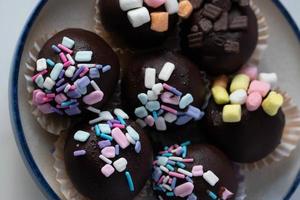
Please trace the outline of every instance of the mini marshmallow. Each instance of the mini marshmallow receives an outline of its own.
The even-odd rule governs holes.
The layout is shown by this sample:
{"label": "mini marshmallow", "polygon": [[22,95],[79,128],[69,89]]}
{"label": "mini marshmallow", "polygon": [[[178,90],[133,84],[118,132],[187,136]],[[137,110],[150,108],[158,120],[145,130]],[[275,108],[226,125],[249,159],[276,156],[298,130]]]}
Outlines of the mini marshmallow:
{"label": "mini marshmallow", "polygon": [[91,51],[78,51],[75,56],[75,60],[78,62],[90,62],[92,58],[93,52]]}
{"label": "mini marshmallow", "polygon": [[259,76],[258,80],[259,79],[261,81],[269,83],[273,89],[275,87],[278,81],[278,78],[276,73],[260,73]]}
{"label": "mini marshmallow", "polygon": [[144,84],[146,88],[153,89],[151,88],[155,85],[156,73],[156,69],[154,68],[146,68],[145,73]]}
{"label": "mini marshmallow", "polygon": [[143,0],[119,0],[119,3],[120,7],[123,11],[127,11],[132,9],[139,8],[143,6]]}
{"label": "mini marshmallow", "polygon": [[233,123],[238,122],[241,120],[242,111],[241,110],[241,105],[235,104],[233,105],[225,105],[223,108],[222,116],[223,120],[223,122],[229,123]]}
{"label": "mini marshmallow", "polygon": [[128,11],[127,14],[128,19],[134,28],[136,28],[142,26],[142,25],[147,23],[151,21],[150,16],[148,9],[144,7],[142,7],[140,8]]}
{"label": "mini marshmallow", "polygon": [[46,78],[43,85],[45,89],[46,88],[48,90],[52,90],[53,86],[55,85],[55,81],[53,81],[50,77],[46,77]]}
{"label": "mini marshmallow", "polygon": [[229,96],[226,89],[220,86],[214,86],[212,89],[212,94],[214,99],[217,104],[222,105],[220,104],[225,104],[229,102]]}
{"label": "mini marshmallow", "polygon": [[242,74],[239,74],[235,76],[232,81],[230,87],[230,92],[234,92],[235,90],[242,89],[247,90],[250,82],[250,78],[246,75]]}
{"label": "mini marshmallow", "polygon": [[209,170],[210,171],[205,172],[203,175],[203,177],[206,181],[208,183],[212,186],[216,186],[215,185],[219,180],[219,179],[213,172]]}
{"label": "mini marshmallow", "polygon": [[165,0],[144,0],[144,1],[149,7],[156,8],[160,7],[162,5],[167,1]]}
{"label": "mini marshmallow", "polygon": [[156,129],[159,131],[163,131],[167,130],[166,123],[165,124],[165,119],[162,117],[157,117],[159,118],[155,121]]}
{"label": "mini marshmallow", "polygon": [[228,77],[225,75],[221,75],[217,77],[214,81],[213,86],[220,86],[226,89],[227,87],[228,81]]}
{"label": "mini marshmallow", "polygon": [[169,123],[172,123],[177,120],[177,115],[167,112],[164,116],[165,121]]}
{"label": "mini marshmallow", "polygon": [[152,90],[156,95],[162,94],[161,93],[163,90],[164,89],[162,84],[160,83],[153,85]]}
{"label": "mini marshmallow", "polygon": [[173,72],[175,68],[175,65],[173,63],[167,62],[166,62],[160,72],[158,77],[159,79],[164,81],[168,81]]}
{"label": "mini marshmallow", "polygon": [[262,105],[263,109],[267,114],[271,116],[275,116],[278,112],[278,111],[282,105],[284,101],[284,99],[282,95],[273,91],[271,92],[270,92],[266,99],[263,101]]}
{"label": "mini marshmallow", "polygon": [[151,14],[151,30],[158,32],[166,32],[168,30],[169,24],[169,14],[166,12],[154,12],[152,13]]}
{"label": "mini marshmallow", "polygon": [[139,93],[141,94],[137,94],[139,95],[137,96],[141,103],[144,105],[147,103],[148,99],[148,98],[147,94],[143,93]]}
{"label": "mini marshmallow", "polygon": [[247,98],[246,105],[248,111],[256,111],[260,106],[262,102],[262,98],[261,94],[257,92],[255,92],[251,93]]}
{"label": "mini marshmallow", "polygon": [[63,37],[62,44],[64,46],[70,49],[72,49],[75,43],[76,42],[68,37]]}
{"label": "mini marshmallow", "polygon": [[230,98],[229,96],[231,104],[238,104],[242,105],[246,102],[247,98],[247,93],[246,91],[242,89],[239,89],[230,94]]}
{"label": "mini marshmallow", "polygon": [[179,6],[178,1],[176,0],[166,0],[165,5],[166,11],[170,14],[174,14],[178,12]]}
{"label": "mini marshmallow", "polygon": [[254,65],[250,64],[246,64],[240,71],[241,74],[244,74],[250,77],[251,80],[253,80],[257,79],[258,71],[258,67]]}
{"label": "mini marshmallow", "polygon": [[184,0],[179,2],[178,15],[183,18],[186,19],[190,16],[193,10],[193,7],[189,0]]}
{"label": "mini marshmallow", "polygon": [[76,67],[74,66],[70,66],[70,68],[69,66],[65,72],[65,76],[69,78],[71,78],[73,75],[76,69]]}
{"label": "mini marshmallow", "polygon": [[271,88],[271,85],[269,83],[261,81],[253,80],[255,81],[252,81],[249,87],[248,92],[250,95],[253,92],[257,92],[261,94],[263,98],[264,97],[267,95]]}
{"label": "mini marshmallow", "polygon": [[36,70],[39,71],[39,72],[44,70],[47,69],[47,63],[45,58],[40,58],[42,59],[38,59],[36,62]]}
{"label": "mini marshmallow", "polygon": [[123,172],[126,168],[127,164],[127,160],[124,158],[120,158],[114,162],[113,165],[118,172]]}
{"label": "mini marshmallow", "polygon": [[153,101],[158,99],[158,95],[157,95],[153,92],[155,91],[149,90],[147,92],[147,97],[149,101]]}

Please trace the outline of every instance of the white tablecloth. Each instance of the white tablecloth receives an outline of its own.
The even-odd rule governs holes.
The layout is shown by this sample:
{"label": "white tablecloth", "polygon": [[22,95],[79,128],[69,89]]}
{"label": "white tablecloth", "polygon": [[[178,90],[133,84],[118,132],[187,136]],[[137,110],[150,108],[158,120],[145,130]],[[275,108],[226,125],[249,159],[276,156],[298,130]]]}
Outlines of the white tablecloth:
{"label": "white tablecloth", "polygon": [[[7,92],[8,88],[8,80],[11,61],[15,46],[23,26],[27,18],[34,7],[38,0],[0,0],[0,24],[2,27],[0,33],[0,92],[0,129],[1,127],[0,136],[0,200],[14,200],[18,199],[29,200],[38,200],[45,199],[31,178],[24,165],[21,159],[15,143],[10,125],[9,117]],[[297,22],[298,26],[300,27],[300,0],[282,0],[282,1],[290,11]],[[300,187],[292,200],[300,200]]]}

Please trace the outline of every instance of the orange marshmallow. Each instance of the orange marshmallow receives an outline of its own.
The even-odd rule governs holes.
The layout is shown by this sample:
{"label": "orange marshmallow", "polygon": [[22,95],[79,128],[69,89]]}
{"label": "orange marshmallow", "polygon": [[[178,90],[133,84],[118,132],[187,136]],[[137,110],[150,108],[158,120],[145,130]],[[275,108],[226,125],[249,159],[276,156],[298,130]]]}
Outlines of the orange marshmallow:
{"label": "orange marshmallow", "polygon": [[191,1],[185,0],[179,2],[178,15],[183,18],[185,19],[189,17],[191,14],[193,10],[193,7],[191,3],[189,2]]}
{"label": "orange marshmallow", "polygon": [[168,30],[169,22],[169,16],[168,12],[154,12],[150,14],[151,16],[151,30],[158,32],[164,32]]}

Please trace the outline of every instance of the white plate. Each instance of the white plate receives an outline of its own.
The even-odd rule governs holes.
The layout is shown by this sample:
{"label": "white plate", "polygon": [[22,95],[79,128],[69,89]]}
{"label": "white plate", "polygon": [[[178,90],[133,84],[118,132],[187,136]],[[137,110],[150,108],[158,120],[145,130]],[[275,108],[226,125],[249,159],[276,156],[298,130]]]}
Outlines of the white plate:
{"label": "white plate", "polygon": [[[93,30],[95,9],[94,8],[95,0],[63,0],[65,1],[54,0],[50,1],[42,0],[37,6],[24,29],[17,48],[12,69],[10,83],[11,112],[12,123],[14,127],[16,140],[25,163],[43,192],[50,199],[58,199],[63,196],[59,191],[58,183],[55,180],[55,172],[53,168],[53,158],[51,153],[53,149],[53,144],[56,138],[42,130],[31,113],[31,109],[27,101],[28,97],[26,92],[24,76],[25,66],[24,64],[28,57],[29,50],[32,46],[33,42],[47,34],[67,28],[80,28]],[[293,98],[298,105],[300,105],[300,95],[299,91],[300,81],[300,70],[299,66],[300,60],[300,47],[299,42],[300,36],[299,31],[278,1],[256,0],[256,2],[266,17],[270,28],[270,34],[269,47],[262,61],[261,65],[264,71],[275,72],[279,74],[281,88],[287,91]],[[252,172],[246,174],[247,193],[248,199],[255,200],[266,200],[289,199],[295,188],[298,186],[300,179],[297,175],[300,167],[300,157],[299,159],[300,148],[298,147],[289,158],[264,169]]]}

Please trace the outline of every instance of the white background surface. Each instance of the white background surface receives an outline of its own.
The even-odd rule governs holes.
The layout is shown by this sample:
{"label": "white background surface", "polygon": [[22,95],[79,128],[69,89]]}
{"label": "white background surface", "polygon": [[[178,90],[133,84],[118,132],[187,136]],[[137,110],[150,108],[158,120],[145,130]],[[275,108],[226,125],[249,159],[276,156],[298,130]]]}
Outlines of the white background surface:
{"label": "white background surface", "polygon": [[[11,62],[12,57],[16,43],[25,22],[38,0],[0,0],[0,24],[2,27],[0,33],[0,200],[14,200],[18,199],[29,200],[38,200],[45,199],[31,178],[24,165],[18,152],[10,125],[8,105],[8,80]],[[282,1],[290,11],[297,22],[298,26],[300,26],[300,0],[283,0]],[[299,188],[293,200],[300,200],[300,188]],[[271,0],[262,0],[266,2]]]}

